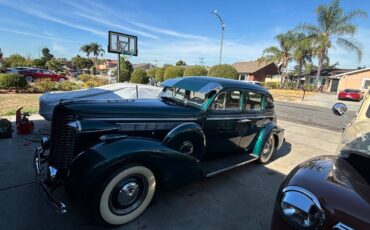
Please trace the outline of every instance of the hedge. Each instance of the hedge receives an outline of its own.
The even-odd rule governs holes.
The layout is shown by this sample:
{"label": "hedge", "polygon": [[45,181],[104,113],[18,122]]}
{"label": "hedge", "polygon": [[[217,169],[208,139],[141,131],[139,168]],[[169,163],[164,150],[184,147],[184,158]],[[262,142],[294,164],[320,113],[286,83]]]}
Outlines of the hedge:
{"label": "hedge", "polygon": [[155,77],[156,82],[162,82],[164,79],[164,75],[165,69],[163,68],[158,68],[156,72]]}
{"label": "hedge", "polygon": [[164,75],[164,80],[170,79],[171,78],[182,77],[184,73],[184,68],[180,66],[171,66],[167,68],[166,69]]}
{"label": "hedge", "polygon": [[183,76],[207,76],[208,72],[206,68],[205,67],[196,65],[197,66],[192,66],[185,69]]}
{"label": "hedge", "polygon": [[8,89],[6,90],[16,89],[17,92],[19,89],[26,88],[26,87],[28,84],[25,78],[22,76],[18,74],[0,74],[0,89]]}
{"label": "hedge", "polygon": [[232,79],[237,79],[238,75],[238,73],[236,69],[231,65],[225,64],[221,64],[223,65],[216,65],[212,67],[211,68],[208,73],[208,76],[217,77],[227,78]]}
{"label": "hedge", "polygon": [[130,82],[133,83],[146,84],[148,83],[149,79],[145,70],[139,69],[135,69],[132,74],[131,77]]}

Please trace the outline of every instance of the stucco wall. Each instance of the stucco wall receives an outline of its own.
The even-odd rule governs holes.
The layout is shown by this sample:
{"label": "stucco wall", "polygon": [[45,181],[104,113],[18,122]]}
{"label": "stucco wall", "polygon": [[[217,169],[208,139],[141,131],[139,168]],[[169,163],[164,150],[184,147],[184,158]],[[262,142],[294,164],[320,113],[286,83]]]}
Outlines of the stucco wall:
{"label": "stucco wall", "polygon": [[365,89],[361,89],[364,79],[369,80],[370,80],[370,72],[369,70],[363,72],[351,74],[352,75],[346,75],[342,77],[341,78],[339,82],[338,91],[341,91],[345,89],[357,89],[365,91],[368,91]]}

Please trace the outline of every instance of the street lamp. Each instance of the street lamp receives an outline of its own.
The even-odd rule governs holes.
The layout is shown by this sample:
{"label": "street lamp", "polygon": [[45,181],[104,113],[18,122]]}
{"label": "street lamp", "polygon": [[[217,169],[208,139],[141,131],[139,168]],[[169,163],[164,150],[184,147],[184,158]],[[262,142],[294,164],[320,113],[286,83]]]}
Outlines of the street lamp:
{"label": "street lamp", "polygon": [[222,53],[223,43],[224,32],[225,24],[221,17],[218,13],[217,10],[213,10],[215,11],[209,12],[215,15],[218,19],[221,25],[222,32],[221,35],[221,44],[220,51],[219,64],[221,64]]}

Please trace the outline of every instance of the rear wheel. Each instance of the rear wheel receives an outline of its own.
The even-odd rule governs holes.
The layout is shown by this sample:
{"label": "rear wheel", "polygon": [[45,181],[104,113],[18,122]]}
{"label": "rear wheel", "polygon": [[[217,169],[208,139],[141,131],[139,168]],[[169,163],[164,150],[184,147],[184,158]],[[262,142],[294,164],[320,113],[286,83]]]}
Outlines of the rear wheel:
{"label": "rear wheel", "polygon": [[275,139],[273,135],[270,135],[266,141],[261,153],[259,157],[258,162],[263,164],[268,162],[270,160],[273,153],[275,149]]}
{"label": "rear wheel", "polygon": [[25,78],[28,83],[35,81],[34,80],[32,76],[26,76]]}
{"label": "rear wheel", "polygon": [[110,225],[121,225],[130,222],[136,218],[147,208],[151,201],[155,192],[156,186],[156,179],[153,172],[147,167],[139,165],[132,165],[116,171],[109,177],[102,182],[95,195],[93,202],[94,212],[104,222]]}
{"label": "rear wheel", "polygon": [[63,83],[65,80],[64,78],[59,78],[58,81],[59,83]]}

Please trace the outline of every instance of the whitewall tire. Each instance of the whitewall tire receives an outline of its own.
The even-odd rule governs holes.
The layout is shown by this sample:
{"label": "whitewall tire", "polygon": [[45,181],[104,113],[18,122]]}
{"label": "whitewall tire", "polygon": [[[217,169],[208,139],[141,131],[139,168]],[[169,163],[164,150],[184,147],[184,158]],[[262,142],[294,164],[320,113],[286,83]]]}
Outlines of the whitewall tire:
{"label": "whitewall tire", "polygon": [[117,172],[104,184],[107,184],[103,188],[99,199],[98,212],[103,221],[111,225],[121,225],[130,222],[139,216],[149,205],[154,195],[156,187],[156,180],[153,172],[148,168],[144,166],[131,166]]}

